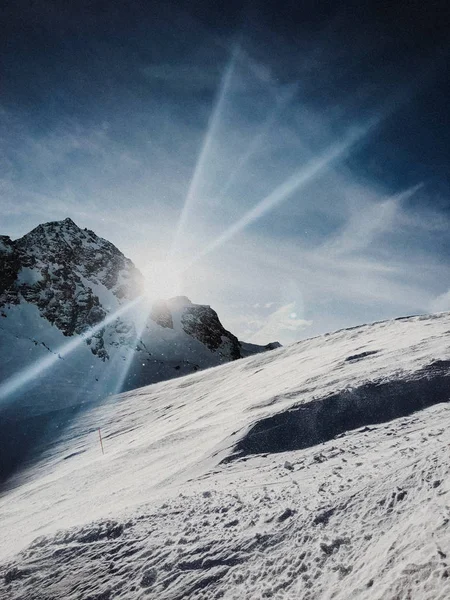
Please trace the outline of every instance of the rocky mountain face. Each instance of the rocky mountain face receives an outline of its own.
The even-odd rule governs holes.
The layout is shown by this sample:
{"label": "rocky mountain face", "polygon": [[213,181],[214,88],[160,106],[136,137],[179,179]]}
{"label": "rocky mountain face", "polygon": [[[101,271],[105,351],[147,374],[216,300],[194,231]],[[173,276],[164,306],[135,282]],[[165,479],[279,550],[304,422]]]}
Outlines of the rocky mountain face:
{"label": "rocky mountain face", "polygon": [[[15,242],[6,236],[0,236],[0,324],[3,342],[0,346],[1,355],[15,355],[19,369],[34,359],[39,360],[35,348],[60,355],[62,360],[82,373],[94,372],[96,382],[101,376],[105,393],[109,393],[169,378],[233,360],[278,346],[255,346],[242,343],[222,326],[216,312],[208,306],[192,304],[188,298],[180,297],[150,305],[143,298],[144,282],[140,271],[113,244],[87,229],[81,229],[69,218],[62,221],[42,224]],[[76,362],[59,351],[66,338],[76,339],[78,335],[80,339]],[[0,369],[0,383],[17,370],[8,360],[8,369]],[[117,363],[126,363],[122,377],[120,385],[117,380]],[[77,387],[77,378],[70,377],[73,387]],[[21,346],[18,354],[13,346]],[[114,364],[113,374],[107,374]]]}
{"label": "rocky mountain face", "polygon": [[[143,277],[131,262],[112,244],[86,229],[82,231],[70,218],[61,222],[53,222],[41,225],[15,242],[3,235],[0,241],[0,307],[27,302],[36,306],[41,316],[54,325],[66,336],[79,334],[102,322],[108,313],[108,306],[103,306],[94,290],[96,286],[103,286],[112,293],[119,303],[131,300],[143,291]],[[91,351],[102,359],[108,358],[102,338],[97,335],[94,344],[91,339]],[[3,317],[7,314],[2,310]]]}
{"label": "rocky mountain face", "polygon": [[172,315],[173,311],[181,311],[181,325],[184,332],[196,339],[212,351],[221,351],[229,355],[229,360],[234,360],[244,357],[241,348],[241,344],[235,336],[224,328],[219,319],[217,314],[210,306],[200,305],[195,305],[186,297],[182,296],[159,302],[152,310],[151,317],[155,322],[164,327],[174,329],[174,324]]}

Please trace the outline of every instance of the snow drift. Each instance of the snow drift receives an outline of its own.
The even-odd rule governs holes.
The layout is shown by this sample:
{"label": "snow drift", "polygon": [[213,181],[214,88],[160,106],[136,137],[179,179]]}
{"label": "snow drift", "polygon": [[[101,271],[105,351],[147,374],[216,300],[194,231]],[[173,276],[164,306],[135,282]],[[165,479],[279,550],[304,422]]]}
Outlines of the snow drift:
{"label": "snow drift", "polygon": [[[57,442],[47,449],[43,459],[14,480],[0,499],[4,541],[0,581],[0,596],[13,599],[66,598],[70,599],[159,598],[174,600],[185,598],[266,598],[343,599],[446,598],[450,595],[448,555],[450,546],[449,409],[450,314],[441,314],[377,323],[330,334],[175,380],[156,384],[111,399],[73,421]],[[105,454],[100,451],[97,427],[103,434]]]}

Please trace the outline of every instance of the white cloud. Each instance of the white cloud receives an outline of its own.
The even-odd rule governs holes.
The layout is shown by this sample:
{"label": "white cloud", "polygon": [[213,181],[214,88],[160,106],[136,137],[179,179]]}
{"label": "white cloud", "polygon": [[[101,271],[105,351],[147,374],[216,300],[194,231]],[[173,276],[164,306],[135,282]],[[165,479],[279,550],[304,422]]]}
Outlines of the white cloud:
{"label": "white cloud", "polygon": [[296,303],[293,302],[280,307],[269,315],[252,322],[259,327],[248,341],[256,343],[266,344],[270,341],[279,341],[284,344],[290,343],[297,340],[299,332],[312,325],[312,321],[298,317]]}
{"label": "white cloud", "polygon": [[368,202],[363,198],[358,199],[350,216],[342,231],[333,239],[327,242],[323,247],[324,251],[337,255],[348,254],[363,250],[384,233],[391,230],[398,214],[401,210],[401,203],[407,200],[422,188],[424,184],[417,184],[404,191],[389,198],[376,201]]}
{"label": "white cloud", "polygon": [[450,311],[450,288],[448,291],[436,297],[431,303],[430,307],[432,312],[439,312]]}

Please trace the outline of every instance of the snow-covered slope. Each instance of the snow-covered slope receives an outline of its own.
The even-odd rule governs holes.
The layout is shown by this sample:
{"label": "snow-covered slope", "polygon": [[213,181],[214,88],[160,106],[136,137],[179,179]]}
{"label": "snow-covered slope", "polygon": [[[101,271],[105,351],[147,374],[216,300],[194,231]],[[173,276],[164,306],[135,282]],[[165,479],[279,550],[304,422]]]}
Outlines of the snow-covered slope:
{"label": "snow-covered slope", "polygon": [[0,236],[0,481],[16,468],[26,452],[36,453],[39,440],[52,434],[52,428],[63,426],[81,406],[125,390],[190,373],[273,348],[279,345],[253,346],[242,343],[224,328],[212,307],[192,304],[188,298],[180,297],[153,304],[143,294],[143,277],[133,264],[112,244],[86,229],[81,229],[70,219],[40,225],[20,239],[13,241],[6,236]]}
{"label": "snow-covered slope", "polygon": [[[450,477],[449,449],[450,439],[450,313],[413,317],[340,331],[172,381],[160,383],[113,398],[73,421],[39,464],[29,468],[0,499],[4,562],[0,570],[0,597],[36,599],[191,598],[279,598],[442,599],[450,597]],[[97,427],[101,428],[105,454],[101,452]],[[37,537],[34,542],[15,557],[11,556]]]}

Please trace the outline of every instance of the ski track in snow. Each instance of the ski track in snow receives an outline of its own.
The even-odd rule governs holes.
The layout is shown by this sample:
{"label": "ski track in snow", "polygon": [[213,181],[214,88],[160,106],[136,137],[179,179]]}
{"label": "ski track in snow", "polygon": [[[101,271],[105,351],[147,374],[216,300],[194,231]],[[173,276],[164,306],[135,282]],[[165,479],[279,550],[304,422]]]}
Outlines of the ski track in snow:
{"label": "ski track in snow", "polygon": [[[233,599],[288,598],[305,599],[442,600],[450,598],[450,406],[445,402],[385,423],[369,424],[312,447],[286,452],[247,456],[224,462],[253,424],[266,417],[344,389],[355,388],[368,381],[408,378],[426,365],[450,359],[450,314],[376,324],[336,333],[174,381],[143,388],[109,401],[72,425],[38,465],[32,466],[0,499],[4,559],[0,567],[0,598],[15,600],[101,600],[151,598],[166,600],[229,598]],[[105,457],[99,450],[96,426],[101,426],[105,445]]]}

